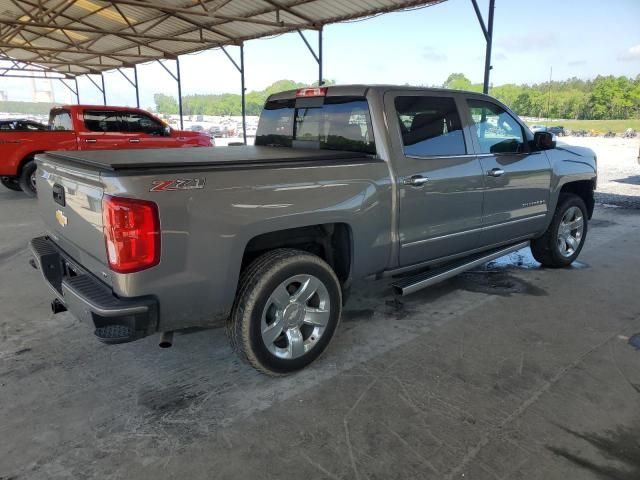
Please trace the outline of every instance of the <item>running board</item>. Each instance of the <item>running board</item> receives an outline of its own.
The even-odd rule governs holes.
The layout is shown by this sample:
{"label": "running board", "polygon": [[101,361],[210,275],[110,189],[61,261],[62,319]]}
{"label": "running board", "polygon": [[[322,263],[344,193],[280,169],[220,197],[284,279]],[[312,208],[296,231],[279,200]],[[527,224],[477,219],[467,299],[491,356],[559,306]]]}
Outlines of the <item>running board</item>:
{"label": "running board", "polygon": [[392,284],[392,287],[396,293],[404,296],[453,277],[458,274],[476,267],[523,248],[529,246],[529,241],[525,241],[506,247],[502,247],[492,250],[483,252],[433,269],[423,273],[406,278]]}

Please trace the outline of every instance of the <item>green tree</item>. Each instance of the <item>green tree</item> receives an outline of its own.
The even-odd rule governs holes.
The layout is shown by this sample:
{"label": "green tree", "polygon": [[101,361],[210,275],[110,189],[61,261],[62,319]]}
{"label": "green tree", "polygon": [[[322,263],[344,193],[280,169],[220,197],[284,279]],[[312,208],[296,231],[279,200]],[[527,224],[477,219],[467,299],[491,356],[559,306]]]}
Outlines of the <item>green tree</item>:
{"label": "green tree", "polygon": [[178,105],[176,100],[174,97],[164,94],[160,93],[156,93],[154,96],[155,107],[157,112],[168,114],[174,114],[178,113]]}

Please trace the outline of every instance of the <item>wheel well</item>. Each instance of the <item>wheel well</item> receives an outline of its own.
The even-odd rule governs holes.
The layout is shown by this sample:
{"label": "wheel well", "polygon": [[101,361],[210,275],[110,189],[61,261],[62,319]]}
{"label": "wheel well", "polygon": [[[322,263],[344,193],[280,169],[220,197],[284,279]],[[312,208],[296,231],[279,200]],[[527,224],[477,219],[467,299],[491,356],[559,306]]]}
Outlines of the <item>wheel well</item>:
{"label": "wheel well", "polygon": [[568,183],[562,186],[560,193],[572,193],[582,198],[586,205],[589,219],[592,217],[595,205],[594,192],[595,188],[594,181],[590,180],[583,180]]}
{"label": "wheel well", "polygon": [[29,161],[34,159],[35,155],[42,153],[44,153],[44,151],[37,151],[35,152],[31,152],[28,154],[21,160],[17,170],[16,176],[20,176],[20,175],[25,164]]}
{"label": "wheel well", "polygon": [[264,252],[278,248],[294,248],[314,254],[322,258],[332,267],[343,286],[348,282],[351,268],[351,231],[348,225],[343,223],[333,223],[300,227],[266,233],[253,238],[246,246],[242,262],[243,269],[252,261]]}

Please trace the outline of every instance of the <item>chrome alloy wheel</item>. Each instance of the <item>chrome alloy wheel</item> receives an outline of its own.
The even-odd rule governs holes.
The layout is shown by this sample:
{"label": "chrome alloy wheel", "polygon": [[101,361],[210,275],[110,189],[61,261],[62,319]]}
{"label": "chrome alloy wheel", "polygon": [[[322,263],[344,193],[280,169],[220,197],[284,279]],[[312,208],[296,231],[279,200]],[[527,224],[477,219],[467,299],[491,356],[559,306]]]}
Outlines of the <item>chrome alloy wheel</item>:
{"label": "chrome alloy wheel", "polygon": [[261,333],[264,344],[273,355],[285,359],[293,359],[301,357],[315,346],[324,333],[330,317],[330,298],[326,287],[319,279],[312,275],[303,274],[293,276],[283,282],[272,292],[265,305],[261,320]]}
{"label": "chrome alloy wheel", "polygon": [[36,189],[36,169],[34,169],[34,170],[31,174],[29,179],[31,188],[35,193]]}
{"label": "chrome alloy wheel", "polygon": [[584,219],[581,209],[575,206],[571,206],[564,214],[558,228],[557,241],[560,254],[564,257],[571,257],[579,247],[582,240],[584,229]]}

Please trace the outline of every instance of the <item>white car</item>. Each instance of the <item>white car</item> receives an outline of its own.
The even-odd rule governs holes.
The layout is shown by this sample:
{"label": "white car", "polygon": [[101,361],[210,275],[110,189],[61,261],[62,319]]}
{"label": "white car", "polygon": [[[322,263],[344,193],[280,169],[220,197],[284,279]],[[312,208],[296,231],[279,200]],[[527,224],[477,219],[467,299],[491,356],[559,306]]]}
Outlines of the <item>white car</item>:
{"label": "white car", "polygon": [[[540,131],[544,132],[548,132],[548,127],[544,125],[533,125],[529,127],[532,133],[540,132]],[[557,136],[555,133],[551,132],[553,141],[557,141]]]}

